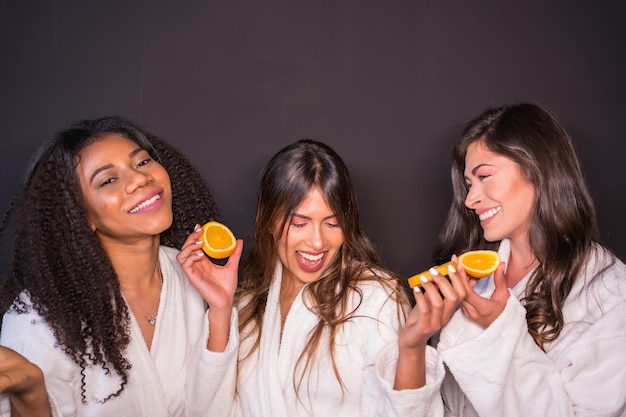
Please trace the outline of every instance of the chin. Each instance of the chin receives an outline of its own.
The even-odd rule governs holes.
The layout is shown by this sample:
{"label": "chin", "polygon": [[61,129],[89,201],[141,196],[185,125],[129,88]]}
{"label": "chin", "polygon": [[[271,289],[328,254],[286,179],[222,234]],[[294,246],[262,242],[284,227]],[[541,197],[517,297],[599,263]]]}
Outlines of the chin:
{"label": "chin", "polygon": [[486,241],[491,242],[496,242],[501,241],[504,237],[491,233],[484,233],[484,235],[483,236]]}

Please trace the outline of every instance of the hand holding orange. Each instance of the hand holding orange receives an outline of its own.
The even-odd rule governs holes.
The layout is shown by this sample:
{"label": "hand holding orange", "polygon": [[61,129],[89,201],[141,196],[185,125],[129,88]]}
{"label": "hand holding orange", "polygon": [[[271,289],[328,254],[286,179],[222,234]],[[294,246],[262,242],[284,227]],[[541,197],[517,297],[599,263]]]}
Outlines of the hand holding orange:
{"label": "hand holding orange", "polygon": [[230,229],[223,224],[216,221],[209,221],[202,226],[202,239],[203,243],[202,250],[210,257],[216,259],[221,259],[229,257],[234,251],[236,247],[236,238]]}
{"label": "hand holding orange", "polygon": [[[458,263],[450,262],[434,267],[441,275],[448,276],[448,266],[451,265],[455,267],[462,266],[467,274],[474,278],[483,278],[488,276],[494,272],[500,263],[500,257],[496,251],[488,250],[478,250],[474,251],[469,251],[462,254],[458,257]],[[421,277],[424,276],[431,282],[432,278],[428,270],[408,278],[408,282],[411,289],[416,286],[421,286]]]}

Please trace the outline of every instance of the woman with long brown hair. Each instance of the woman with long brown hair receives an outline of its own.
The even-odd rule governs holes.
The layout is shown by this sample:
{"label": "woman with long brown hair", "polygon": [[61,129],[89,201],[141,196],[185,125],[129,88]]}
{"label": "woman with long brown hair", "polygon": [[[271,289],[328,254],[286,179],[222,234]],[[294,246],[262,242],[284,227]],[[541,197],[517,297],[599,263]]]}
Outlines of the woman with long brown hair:
{"label": "woman with long brown hair", "polygon": [[532,103],[520,103],[487,110],[468,123],[453,152],[452,167],[453,199],[436,254],[436,261],[448,260],[452,255],[475,249],[497,249],[503,262],[492,277],[478,281],[464,277],[468,293],[461,309],[441,331],[438,349],[450,372],[442,387],[449,416],[570,416],[621,416],[626,414],[626,266],[599,242],[594,207],[571,139],[556,116],[544,106]]}
{"label": "woman with long brown hair", "polygon": [[[221,388],[236,394],[222,395],[223,410],[214,412],[221,415],[263,416],[284,417],[300,415],[326,417],[332,415],[346,417],[381,416],[434,416],[444,414],[439,389],[444,374],[442,362],[426,341],[443,325],[458,306],[462,297],[455,288],[464,289],[459,278],[454,285],[445,280],[424,283],[425,292],[415,291],[416,307],[412,309],[399,277],[382,266],[378,253],[361,225],[357,200],[347,168],[337,153],[324,143],[312,140],[302,140],[283,148],[270,161],[263,173],[258,193],[255,235],[235,302],[238,310],[240,344],[238,358],[231,346],[227,348],[221,364],[238,361],[238,370],[232,381],[224,380]],[[196,235],[192,235],[182,253],[194,261]],[[225,332],[230,326],[226,323],[219,326]],[[228,345],[236,344],[231,334]],[[233,395],[236,411],[231,410]]]}

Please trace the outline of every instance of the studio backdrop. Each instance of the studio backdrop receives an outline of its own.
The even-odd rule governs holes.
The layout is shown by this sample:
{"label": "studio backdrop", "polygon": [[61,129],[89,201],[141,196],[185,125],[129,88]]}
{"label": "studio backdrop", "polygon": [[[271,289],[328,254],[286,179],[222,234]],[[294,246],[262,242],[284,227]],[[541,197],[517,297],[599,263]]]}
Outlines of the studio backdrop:
{"label": "studio backdrop", "polygon": [[406,277],[431,266],[431,253],[450,201],[449,153],[464,124],[487,107],[519,101],[535,101],[545,104],[559,116],[574,139],[597,209],[602,241],[626,260],[626,212],[625,181],[626,56],[624,52],[626,9],[623,2],[501,1],[289,1],[145,1],[4,1],[0,5],[0,208],[6,210],[28,161],[40,142],[76,119],[121,114],[176,145],[197,166],[212,189],[225,221],[238,236],[249,242],[260,171],[271,156],[282,147],[301,138],[316,138],[329,144],[343,157],[353,176],[365,226],[389,266]]}

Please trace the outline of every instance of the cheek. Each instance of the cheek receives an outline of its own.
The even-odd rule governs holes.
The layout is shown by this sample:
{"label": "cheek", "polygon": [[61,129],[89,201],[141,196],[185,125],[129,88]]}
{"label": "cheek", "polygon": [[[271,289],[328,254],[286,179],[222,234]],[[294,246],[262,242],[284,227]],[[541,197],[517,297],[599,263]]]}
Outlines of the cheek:
{"label": "cheek", "polygon": [[289,251],[288,250],[286,246],[286,242],[282,241],[281,239],[278,243],[277,254],[278,258],[284,266],[289,264],[287,255]]}
{"label": "cheek", "polygon": [[336,249],[338,249],[342,246],[345,241],[345,237],[342,231],[337,231],[339,232],[334,233],[330,236],[329,240]]}
{"label": "cheek", "polygon": [[277,246],[277,252],[279,257],[284,264],[285,261],[287,251],[288,253],[288,248],[290,243],[289,240],[289,236],[287,232],[287,228],[286,226],[281,235],[280,230],[276,230],[273,236]]}

